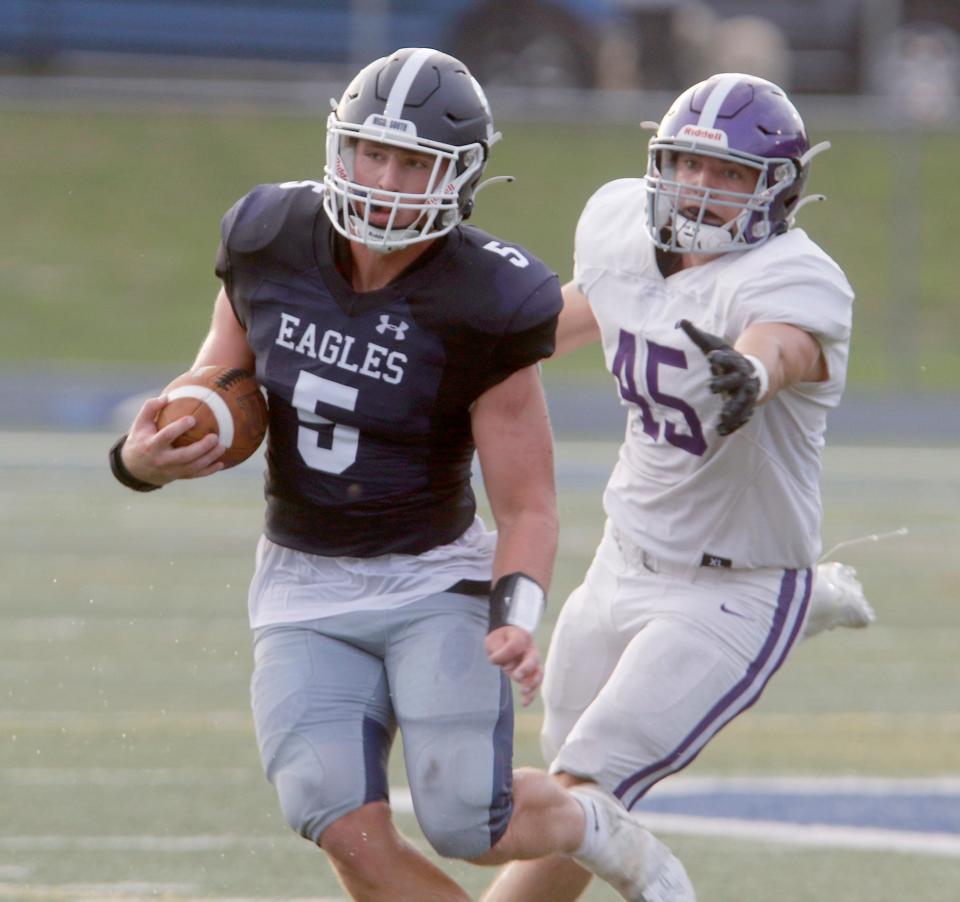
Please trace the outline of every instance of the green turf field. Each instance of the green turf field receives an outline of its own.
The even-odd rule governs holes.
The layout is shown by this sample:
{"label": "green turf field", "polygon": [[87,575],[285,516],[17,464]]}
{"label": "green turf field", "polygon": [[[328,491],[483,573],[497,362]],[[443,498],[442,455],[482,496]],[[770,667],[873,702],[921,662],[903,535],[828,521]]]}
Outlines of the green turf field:
{"label": "green turf field", "polygon": [[[259,182],[322,177],[324,131],[321,117],[291,118],[249,115],[54,113],[1,111],[0,199],[7,226],[0,252],[4,313],[0,357],[5,363],[54,359],[63,363],[164,364],[175,375],[191,361],[206,327],[217,283],[212,271],[221,214],[244,192]],[[824,131],[809,121],[813,140],[832,139],[835,148],[815,161],[811,189],[829,195],[831,201],[805,209],[800,221],[846,270],[858,294],[851,368],[853,388],[960,388],[954,325],[958,280],[951,219],[960,199],[955,179],[945,178],[960,152],[960,135]],[[488,174],[515,174],[515,186],[494,185],[480,195],[476,223],[541,255],[564,279],[570,276],[573,228],[583,203],[596,187],[612,178],[643,173],[647,133],[631,126],[499,124],[506,138],[495,148]],[[596,355],[589,353],[566,360],[561,366],[599,374]],[[657,113],[638,110],[637,120]]]}
{"label": "green turf field", "polygon": [[[250,662],[244,597],[260,520],[261,492],[256,462],[205,481],[178,484],[144,497],[114,484],[104,465],[109,436],[0,433],[0,611],[0,814],[0,900],[235,900],[344,899],[321,854],[283,827],[271,789],[260,774],[247,703]],[[954,450],[833,448],[825,455],[826,543],[908,526],[907,537],[846,548],[838,558],[857,566],[880,621],[864,632],[834,631],[802,645],[759,703],[716,740],[687,772],[694,775],[845,775],[915,777],[960,775],[960,719],[956,704],[960,569],[960,497]],[[703,902],[955,902],[960,896],[960,857],[816,847],[711,836],[666,835],[687,864]],[[551,613],[583,572],[600,533],[599,491],[615,450],[612,445],[559,443],[558,453],[563,531]],[[517,764],[537,764],[538,707],[519,715]],[[491,875],[466,864],[444,864],[476,896]],[[407,834],[424,845],[409,814],[398,817]],[[593,902],[617,898],[600,885],[587,896]],[[393,784],[402,786],[402,771],[395,761]]]}

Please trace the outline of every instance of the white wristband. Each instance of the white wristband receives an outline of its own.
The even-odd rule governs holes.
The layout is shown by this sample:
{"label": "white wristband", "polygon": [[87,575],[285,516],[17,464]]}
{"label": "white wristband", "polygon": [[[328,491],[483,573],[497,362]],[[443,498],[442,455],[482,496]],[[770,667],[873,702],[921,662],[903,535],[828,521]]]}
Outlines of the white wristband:
{"label": "white wristband", "polygon": [[499,578],[491,594],[490,630],[505,625],[517,626],[532,634],[536,631],[545,608],[546,600],[544,591],[536,581],[524,574],[518,572]]}
{"label": "white wristband", "polygon": [[743,356],[752,363],[754,368],[756,377],[758,378],[759,384],[758,401],[764,398],[769,388],[769,375],[765,366],[761,360],[755,356],[747,354]]}
{"label": "white wristband", "polygon": [[545,608],[545,597],[542,589],[534,580],[524,578],[516,581],[513,594],[508,604],[508,609],[506,620],[508,624],[522,628],[533,635],[536,631]]}

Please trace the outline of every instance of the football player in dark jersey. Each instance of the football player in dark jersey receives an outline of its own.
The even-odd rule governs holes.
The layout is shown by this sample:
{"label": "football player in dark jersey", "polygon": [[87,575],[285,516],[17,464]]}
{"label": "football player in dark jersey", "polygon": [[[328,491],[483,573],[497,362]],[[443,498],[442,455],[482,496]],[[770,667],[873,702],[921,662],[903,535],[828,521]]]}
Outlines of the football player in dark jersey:
{"label": "football player in dark jersey", "polygon": [[[529,253],[461,223],[469,216],[495,133],[484,93],[460,62],[434,50],[411,48],[378,60],[359,73],[328,120],[325,180],[259,186],[225,215],[216,271],[224,284],[195,365],[220,364],[253,369],[269,400],[265,525],[248,600],[255,641],[252,705],[263,765],[290,826],[325,849],[349,894],[363,900],[465,900],[461,888],[399,836],[390,817],[386,764],[394,733],[400,731],[414,808],[423,832],[439,854],[487,864],[559,853],[574,856],[631,898],[641,898],[636,871],[654,840],[605,796],[569,792],[541,771],[512,772],[512,678],[528,703],[542,679],[535,635],[554,563],[557,527],[551,434],[537,364],[552,353],[561,297],[557,277]],[[213,435],[181,449],[171,443],[191,425],[188,417],[158,430],[153,420],[165,399],[149,400],[111,453],[113,472],[129,487],[147,491],[176,479],[213,475],[223,450]],[[478,516],[469,477],[475,450],[498,531],[488,533]]]}

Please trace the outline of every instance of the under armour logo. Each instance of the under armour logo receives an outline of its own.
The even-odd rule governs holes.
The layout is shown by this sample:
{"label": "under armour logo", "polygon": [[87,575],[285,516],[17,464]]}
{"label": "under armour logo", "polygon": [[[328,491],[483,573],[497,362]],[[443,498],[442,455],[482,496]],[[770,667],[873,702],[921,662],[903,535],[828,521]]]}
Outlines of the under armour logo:
{"label": "under armour logo", "polygon": [[408,322],[401,321],[397,324],[391,323],[389,315],[385,314],[380,314],[380,322],[375,328],[380,335],[385,334],[388,330],[394,332],[394,340],[405,340],[405,333],[409,327]]}

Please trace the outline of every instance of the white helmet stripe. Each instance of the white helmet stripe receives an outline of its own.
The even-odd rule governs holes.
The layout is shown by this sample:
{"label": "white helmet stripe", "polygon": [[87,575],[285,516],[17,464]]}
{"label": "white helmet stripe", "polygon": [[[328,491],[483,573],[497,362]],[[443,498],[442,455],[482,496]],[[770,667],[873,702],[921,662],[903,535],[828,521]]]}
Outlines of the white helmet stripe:
{"label": "white helmet stripe", "polygon": [[738,74],[728,74],[719,79],[716,83],[705,104],[698,123],[698,127],[711,129],[715,128],[716,119],[725,100],[734,87],[742,80],[742,76]]}
{"label": "white helmet stripe", "polygon": [[384,112],[384,117],[396,119],[402,118],[402,111],[409,90],[418,73],[422,67],[435,51],[428,48],[419,48],[407,58],[395,80],[388,97]]}

